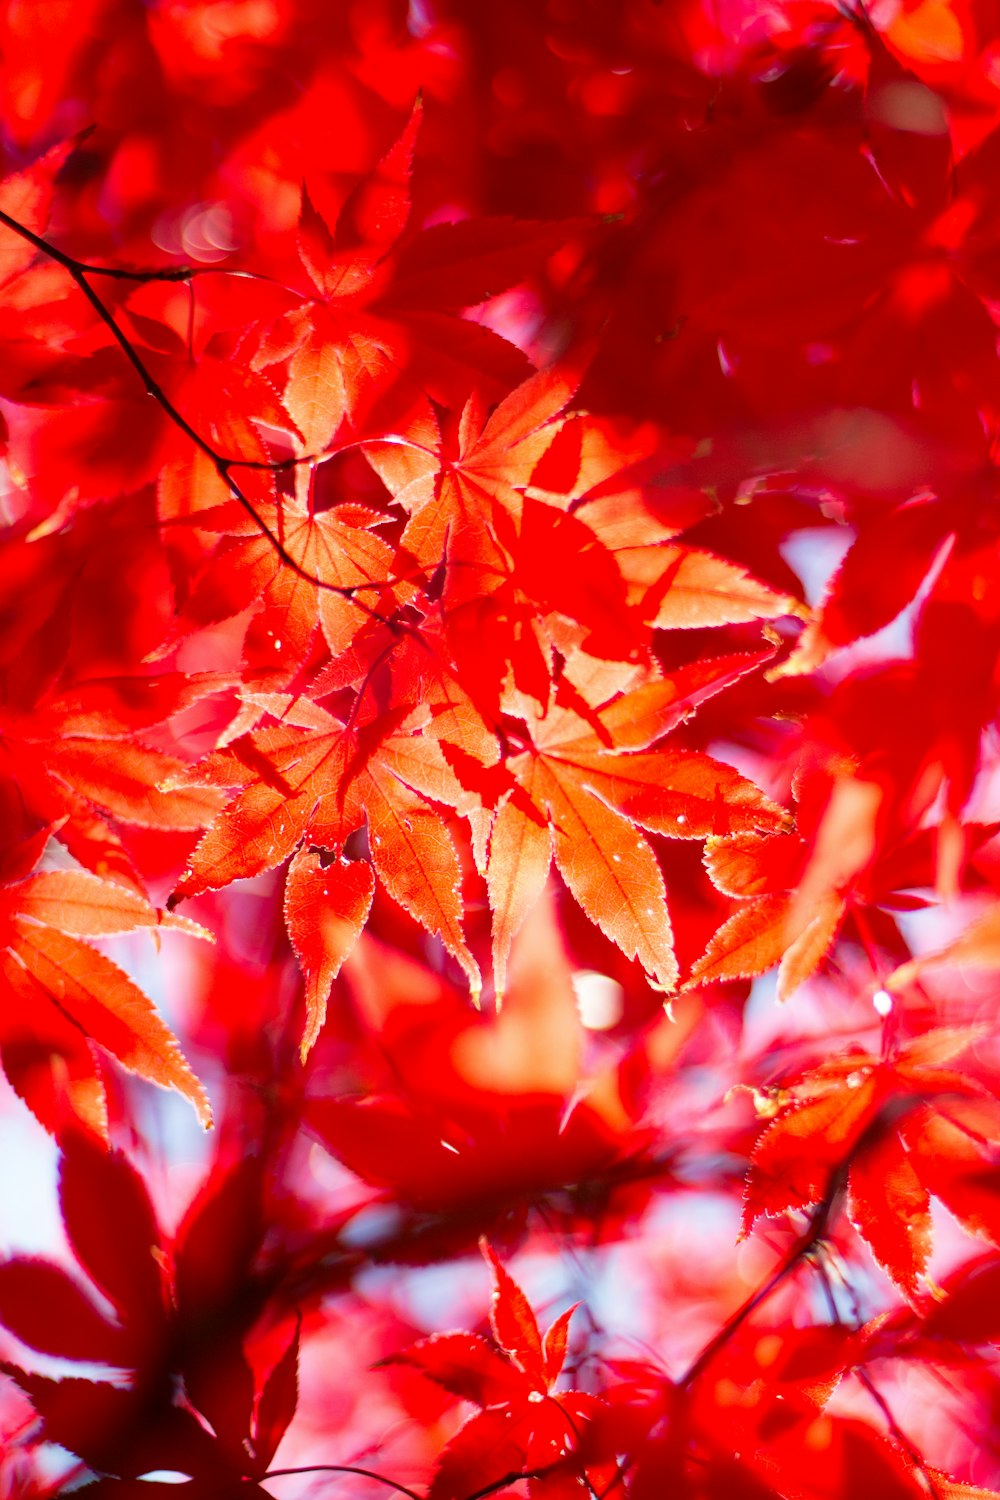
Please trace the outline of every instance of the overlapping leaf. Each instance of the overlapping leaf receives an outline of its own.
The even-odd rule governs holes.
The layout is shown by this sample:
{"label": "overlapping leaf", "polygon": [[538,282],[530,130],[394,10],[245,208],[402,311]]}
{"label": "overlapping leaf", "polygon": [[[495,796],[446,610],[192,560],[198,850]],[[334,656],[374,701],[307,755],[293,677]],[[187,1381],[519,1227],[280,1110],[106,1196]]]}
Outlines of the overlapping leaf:
{"label": "overlapping leaf", "polygon": [[[143,1178],[121,1152],[108,1152],[76,1133],[66,1139],[59,1182],[62,1216],[71,1251],[87,1283],[46,1261],[15,1256],[0,1262],[0,1322],[29,1349],[75,1363],[109,1366],[107,1379],[75,1374],[56,1380],[11,1364],[5,1368],[34,1406],[47,1440],[69,1449],[97,1472],[126,1479],[167,1467],[215,1485],[217,1494],[263,1473],[296,1408],[297,1327],[267,1375],[256,1381],[244,1354],[256,1313],[246,1288],[261,1236],[259,1164],[252,1159],[209,1178],[185,1215],[172,1246],[164,1236]],[[239,1488],[253,1494],[257,1488],[245,1482]],[[204,1338],[209,1318],[214,1338]]]}
{"label": "overlapping leaf", "polygon": [[[737,771],[698,752],[649,747],[677,722],[691,702],[681,682],[666,679],[633,690],[585,718],[571,709],[555,708],[542,718],[526,704],[523,748],[506,759],[507,790],[492,829],[487,875],[494,916],[494,964],[498,990],[502,990],[509,944],[544,884],[552,853],[563,879],[590,919],[667,991],[674,987],[677,975],[663,879],[652,849],[640,829],[682,838],[704,838],[723,829],[781,829],[786,815]],[[754,664],[744,659],[716,663],[716,686]]]}
{"label": "overlapping leaf", "polygon": [[526,1296],[485,1240],[480,1243],[493,1275],[490,1322],[499,1352],[482,1338],[459,1332],[436,1335],[393,1357],[393,1363],[408,1364],[452,1393],[474,1402],[482,1409],[470,1417],[441,1453],[429,1493],[437,1500],[460,1500],[478,1487],[528,1474],[531,1495],[561,1497],[575,1493],[580,1481],[595,1486],[614,1474],[614,1465],[589,1465],[575,1453],[586,1445],[586,1427],[599,1408],[599,1402],[578,1391],[554,1391],[565,1360],[568,1329],[573,1307],[560,1316],[543,1337]]}
{"label": "overlapping leaf", "polygon": [[518,222],[504,219],[443,223],[406,236],[410,207],[409,184],[413,147],[422,114],[418,105],[403,134],[373,173],[358,185],[332,227],[304,192],[298,238],[303,265],[320,296],[290,313],[263,344],[257,358],[261,367],[287,358],[289,372],[283,398],[309,454],[322,453],[344,421],[360,427],[387,396],[408,405],[422,392],[449,406],[460,405],[473,384],[495,396],[526,371],[523,356],[485,326],[461,320],[456,313],[502,291],[531,274],[550,253],[582,227],[580,223]]}
{"label": "overlapping leaf", "polygon": [[50,691],[31,706],[9,703],[4,713],[4,730],[0,752],[0,773],[17,787],[19,798],[35,824],[54,831],[73,856],[94,873],[109,876],[142,891],[141,879],[115,828],[115,822],[164,830],[193,831],[202,827],[218,807],[218,795],[202,788],[164,793],[160,786],[183,769],[179,759],[145,744],[140,735],[209,694],[229,687],[231,679],[216,673],[193,674],[167,673],[157,676],[98,678]]}
{"label": "overlapping leaf", "polygon": [[103,881],[83,871],[50,871],[0,890],[1,964],[9,996],[0,1032],[0,1055],[10,1081],[49,1130],[60,1130],[76,1118],[98,1134],[106,1133],[105,1098],[98,1063],[91,1049],[94,1043],[129,1070],[161,1086],[175,1088],[191,1101],[204,1127],[212,1123],[208,1096],[182,1055],[177,1040],[134,981],[100,951],[79,939],[163,927],[195,928],[184,920],[158,913],[144,898],[119,884]]}
{"label": "overlapping leaf", "polygon": [[915,1297],[931,1251],[930,1196],[938,1197],[968,1231],[998,1243],[1000,1221],[992,1196],[976,1194],[973,1185],[986,1171],[1000,1131],[1000,1105],[980,1082],[945,1065],[978,1040],[977,1030],[941,1028],[908,1043],[894,1060],[883,1060],[860,1051],[847,1052],[775,1091],[772,1118],[754,1147],[747,1179],[741,1235],[747,1235],[760,1214],[775,1214],[827,1200],[843,1181],[851,1220],[881,1266],[905,1295]]}
{"label": "overlapping leaf", "polygon": [[[341,723],[318,705],[305,701],[298,726],[293,708],[284,727],[253,731],[194,767],[189,776],[202,784],[240,788],[200,841],[172,898],[176,901],[275,868],[306,838],[310,845],[338,855],[349,836],[366,823],[373,870],[392,896],[443,942],[464,968],[474,989],[479,985],[478,969],[463,937],[459,862],[449,828],[428,799],[455,805],[463,793],[434,739],[421,733],[405,710],[398,710],[359,727]],[[298,865],[288,912],[294,939],[311,966],[331,976],[344,956],[343,939],[323,938],[303,926],[296,889],[306,867]],[[342,920],[336,893],[316,917],[321,928]],[[356,934],[364,918],[360,887],[352,899],[348,930]],[[312,992],[310,1036],[314,1035],[322,1005],[318,989]]]}

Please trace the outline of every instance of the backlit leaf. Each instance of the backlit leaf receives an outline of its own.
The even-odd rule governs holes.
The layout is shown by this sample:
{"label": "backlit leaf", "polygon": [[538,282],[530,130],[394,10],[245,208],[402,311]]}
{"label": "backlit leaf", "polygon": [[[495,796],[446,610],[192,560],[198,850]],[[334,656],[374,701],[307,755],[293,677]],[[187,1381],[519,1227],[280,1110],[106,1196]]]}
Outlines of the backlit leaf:
{"label": "backlit leaf", "polygon": [[330,986],[364,926],[375,889],[371,868],[366,862],[336,860],[325,866],[316,853],[302,849],[291,862],[285,886],[285,915],[290,937],[306,977],[307,1024],[301,1045],[303,1060],[315,1041],[323,1024]]}

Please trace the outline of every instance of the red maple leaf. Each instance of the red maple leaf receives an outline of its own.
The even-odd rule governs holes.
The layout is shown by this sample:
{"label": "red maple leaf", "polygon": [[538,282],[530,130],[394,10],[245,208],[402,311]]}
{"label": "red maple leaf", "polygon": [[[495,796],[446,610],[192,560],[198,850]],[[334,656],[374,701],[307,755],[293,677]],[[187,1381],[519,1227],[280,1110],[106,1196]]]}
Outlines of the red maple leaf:
{"label": "red maple leaf", "polygon": [[139,893],[80,871],[49,871],[0,889],[0,962],[9,996],[0,1028],[0,1057],[10,1082],[46,1127],[57,1132],[76,1120],[102,1136],[107,1132],[106,1103],[95,1044],[132,1072],[162,1086],[175,1088],[191,1101],[206,1129],[212,1121],[208,1096],[183,1057],[178,1042],[147,997],[123,970],[81,938],[174,927],[207,936],[192,923],[158,912]]}
{"label": "red maple leaf", "polygon": [[304,190],[299,227],[301,260],[318,294],[287,315],[262,344],[255,361],[259,368],[288,360],[284,400],[309,454],[322,454],[344,422],[355,428],[380,423],[372,408],[392,394],[406,411],[424,393],[449,406],[462,399],[472,377],[493,395],[524,373],[526,362],[521,353],[484,326],[454,316],[461,309],[481,302],[529,275],[549,253],[582,228],[582,224],[480,220],[438,225],[406,236],[410,208],[409,179],[421,108],[417,105],[400,139],[370,176],[357,185],[332,228]]}
{"label": "red maple leaf", "polygon": [[[456,805],[464,796],[435,739],[421,732],[421,714],[398,710],[361,724],[342,723],[310,700],[292,701],[284,708],[284,727],[253,731],[190,770],[190,779],[201,784],[242,788],[215,819],[196,848],[171,900],[176,901],[276,867],[303,841],[338,856],[350,835],[366,822],[373,869],[391,895],[446,945],[478,989],[480,973],[463,937],[460,870],[451,833],[431,801]],[[345,955],[339,938],[331,956],[324,939],[305,925],[295,882],[288,907],[292,936],[304,958],[317,966],[310,990],[312,1007],[307,1035],[314,1036],[322,1020],[321,969],[332,975]],[[356,934],[368,909],[354,875],[350,898],[335,862],[322,875],[331,920],[339,920],[343,899],[353,902],[348,927]],[[306,878],[307,865],[296,865],[296,881]],[[314,920],[321,931],[326,918],[321,909]]]}
{"label": "red maple leaf", "polygon": [[497,986],[501,991],[509,943],[543,888],[553,854],[562,878],[589,918],[666,990],[673,989],[677,975],[663,880],[653,852],[639,828],[681,838],[703,838],[724,828],[779,829],[787,816],[738,772],[699,752],[652,747],[698,700],[753,666],[753,658],[736,658],[701,664],[700,671],[648,683],[592,711],[578,689],[569,696],[574,708],[554,708],[542,717],[529,699],[521,703],[523,729],[510,722],[505,770],[508,788],[493,822],[486,873],[494,916],[494,964]]}
{"label": "red maple leaf", "polygon": [[478,1336],[458,1332],[435,1335],[392,1357],[389,1363],[410,1365],[458,1397],[475,1402],[482,1409],[470,1417],[442,1450],[430,1487],[431,1500],[459,1500],[487,1484],[496,1488],[527,1475],[532,1495],[559,1497],[576,1494],[580,1479],[601,1491],[616,1473],[614,1463],[585,1465],[577,1454],[585,1447],[587,1426],[600,1405],[596,1399],[578,1391],[557,1391],[555,1387],[565,1363],[572,1307],[559,1316],[542,1337],[529,1301],[485,1239],[480,1243],[494,1280],[489,1319],[497,1349]]}
{"label": "red maple leaf", "polygon": [[778,1088],[765,1098],[764,1111],[773,1116],[756,1143],[747,1179],[741,1235],[747,1235],[760,1214],[776,1214],[823,1201],[844,1178],[850,1219],[884,1270],[905,1295],[915,1298],[931,1249],[930,1196],[937,1196],[968,1231],[1000,1243],[1000,1220],[992,1196],[976,1191],[975,1183],[988,1171],[990,1149],[1000,1133],[1000,1104],[980,1082],[944,1066],[978,1039],[976,1028],[940,1028],[904,1044],[897,1056],[881,1059],[858,1050],[848,1051]]}

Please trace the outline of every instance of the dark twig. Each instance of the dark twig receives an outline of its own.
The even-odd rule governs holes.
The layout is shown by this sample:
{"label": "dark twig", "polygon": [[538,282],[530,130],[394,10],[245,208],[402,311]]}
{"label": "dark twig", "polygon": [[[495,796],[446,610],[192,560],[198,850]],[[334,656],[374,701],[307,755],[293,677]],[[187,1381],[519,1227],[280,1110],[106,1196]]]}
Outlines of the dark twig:
{"label": "dark twig", "polygon": [[389,1477],[359,1466],[327,1464],[269,1470],[261,1477],[266,1480],[281,1477],[314,1473],[333,1473],[360,1476],[380,1483],[411,1500],[426,1500],[413,1490]]}
{"label": "dark twig", "polygon": [[[932,1475],[928,1469],[922,1454],[900,1427],[888,1403],[867,1371],[859,1366],[854,1366],[851,1371],[879,1408],[891,1436],[917,1470],[932,1500],[941,1500],[941,1494]],[[830,1280],[830,1272],[825,1255],[818,1253],[815,1262],[825,1300],[833,1322],[839,1326],[844,1326]],[[861,1327],[864,1321],[857,1298],[852,1289],[848,1287],[852,1304],[851,1308],[855,1329]]]}
{"label": "dark twig", "polygon": [[[271,1470],[260,1477],[265,1480],[286,1476],[316,1473],[334,1473],[360,1476],[380,1483],[411,1500],[425,1500],[424,1496],[404,1485],[384,1475],[358,1466],[326,1464]],[[550,1471],[546,1469],[534,1469],[509,1472],[465,1497],[465,1500],[483,1500],[516,1482],[527,1479],[541,1479]]]}
{"label": "dark twig", "polygon": [[833,1204],[840,1186],[841,1173],[835,1173],[824,1197],[814,1210],[807,1230],[795,1243],[763,1284],[755,1290],[707,1343],[687,1371],[676,1384],[681,1387],[688,1387],[697,1379],[716,1355],[730,1340],[754,1310],[770,1297],[792,1272],[810,1255],[825,1233]]}
{"label": "dark twig", "polygon": [[513,1471],[472,1493],[464,1498],[464,1500],[483,1500],[487,1497],[520,1480],[544,1478],[549,1471],[544,1469],[523,1471]]}
{"label": "dark twig", "polygon": [[[317,577],[297,562],[233,476],[232,469],[239,466],[252,467],[239,459],[222,455],[196,429],[177,407],[156,379],[110,309],[91,286],[87,276],[96,275],[131,281],[188,282],[194,273],[189,267],[146,272],[126,271],[104,266],[93,266],[68,254],[0,209],[0,222],[66,271],[110,333],[143,384],[144,388],[174,425],[210,463],[231,494],[271,544],[281,561],[299,577],[318,588],[349,599],[370,618],[394,630],[399,630],[394,622],[356,597],[362,591],[390,586],[393,580],[353,585],[337,585]],[[289,467],[288,461],[281,461],[278,467]]]}

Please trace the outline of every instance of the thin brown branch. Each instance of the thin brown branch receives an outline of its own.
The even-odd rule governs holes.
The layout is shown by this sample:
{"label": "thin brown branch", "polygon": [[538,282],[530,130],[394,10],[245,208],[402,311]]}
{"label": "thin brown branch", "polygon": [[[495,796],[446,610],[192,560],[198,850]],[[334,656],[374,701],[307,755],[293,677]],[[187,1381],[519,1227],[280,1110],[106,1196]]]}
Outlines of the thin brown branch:
{"label": "thin brown branch", "polygon": [[359,1466],[349,1465],[324,1464],[269,1470],[261,1477],[265,1480],[281,1477],[317,1473],[332,1473],[358,1476],[375,1481],[412,1500],[425,1500],[425,1498],[410,1488],[389,1477]]}
{"label": "thin brown branch", "polygon": [[[941,1494],[920,1450],[913,1444],[899,1425],[888,1403],[866,1370],[856,1365],[851,1371],[878,1406],[891,1436],[918,1472],[932,1500],[941,1500]],[[829,1269],[823,1254],[817,1254],[815,1263],[821,1286],[832,1320],[838,1327],[843,1324],[830,1281]],[[863,1322],[856,1298],[852,1294],[852,1311],[857,1329]]]}
{"label": "thin brown branch", "polygon": [[544,1478],[549,1471],[544,1469],[522,1471],[513,1471],[467,1496],[463,1500],[483,1500],[487,1497],[521,1480]]}
{"label": "thin brown branch", "polygon": [[[367,589],[389,587],[393,580],[355,585],[336,585],[318,577],[297,562],[233,476],[231,470],[243,461],[220,454],[181,412],[154,376],[108,306],[91,286],[87,276],[100,275],[136,281],[188,281],[193,273],[187,268],[177,268],[175,272],[127,272],[109,267],[94,267],[65,252],[0,209],[0,222],[66,271],[110,333],[143,384],[145,390],[173,424],[210,463],[231,494],[267,539],[284,565],[305,581],[322,590],[348,599],[370,618],[396,631],[401,627],[356,597]],[[287,467],[287,461],[281,461],[281,467]]]}
{"label": "thin brown branch", "polygon": [[[380,1483],[411,1500],[427,1500],[414,1490],[386,1476],[359,1466],[327,1464],[270,1470],[260,1477],[264,1480],[280,1477],[318,1473],[331,1473],[360,1476]],[[468,1495],[463,1500],[483,1500],[515,1483],[523,1480],[543,1478],[551,1470],[547,1469],[534,1469],[530,1470],[511,1471]]]}
{"label": "thin brown branch", "polygon": [[772,1295],[794,1270],[807,1258],[824,1235],[835,1198],[839,1189],[841,1173],[836,1173],[832,1179],[825,1196],[814,1210],[807,1230],[795,1243],[772,1273],[726,1321],[704,1347],[687,1371],[677,1382],[681,1388],[691,1385],[735,1334],[752,1312]]}

